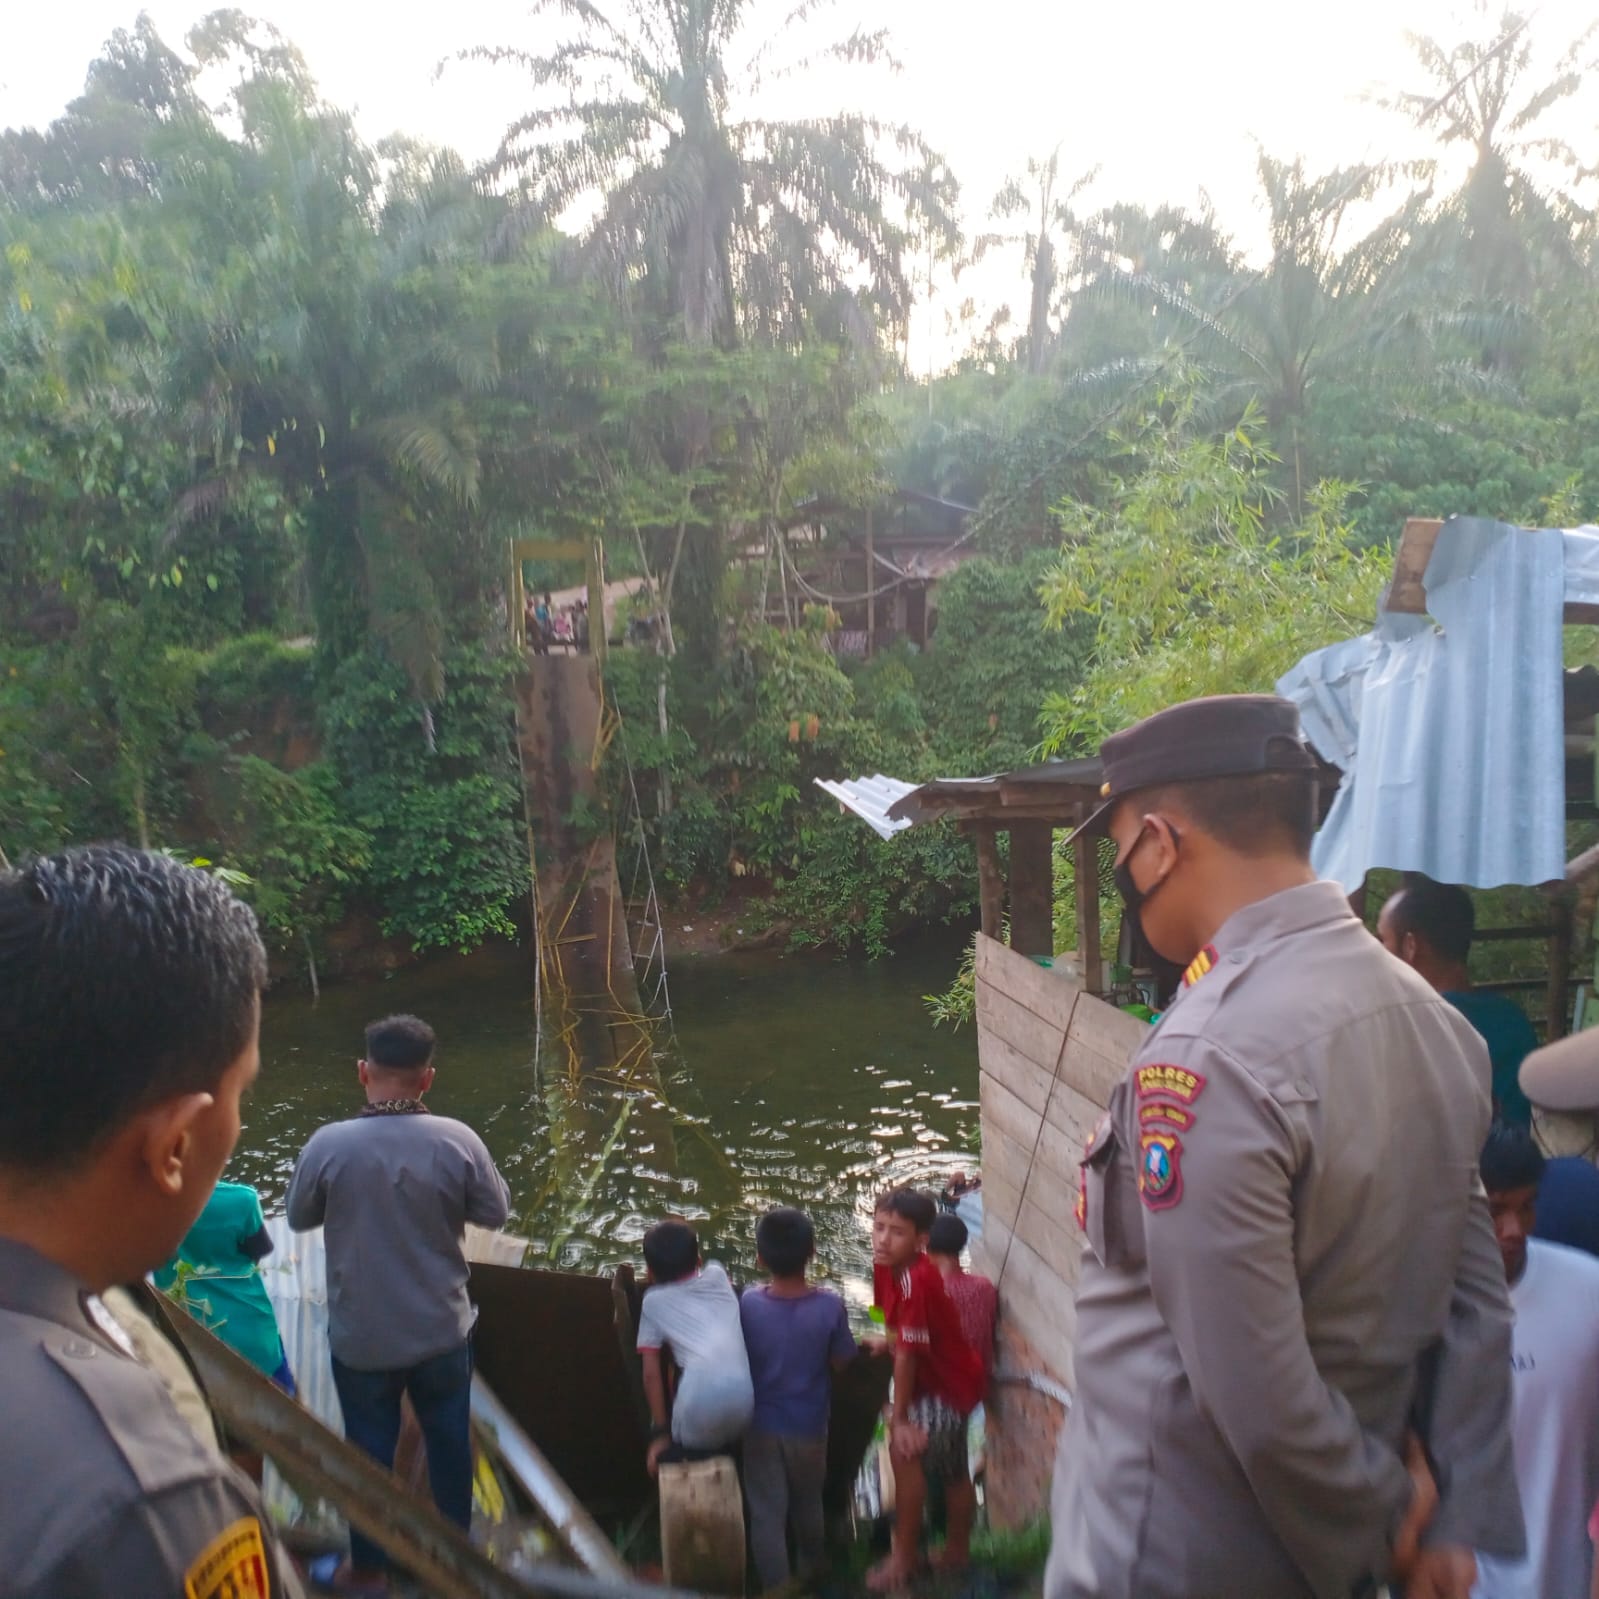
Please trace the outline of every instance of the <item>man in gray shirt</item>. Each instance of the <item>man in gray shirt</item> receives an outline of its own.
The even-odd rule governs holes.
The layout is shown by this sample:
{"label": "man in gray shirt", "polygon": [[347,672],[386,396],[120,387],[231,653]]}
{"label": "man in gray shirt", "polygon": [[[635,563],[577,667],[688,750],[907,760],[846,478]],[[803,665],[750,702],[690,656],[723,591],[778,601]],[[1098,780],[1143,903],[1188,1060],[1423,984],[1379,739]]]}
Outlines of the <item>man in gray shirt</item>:
{"label": "man in gray shirt", "polygon": [[[296,1231],[325,1227],[332,1367],[348,1439],[391,1470],[399,1436],[401,1394],[408,1392],[423,1434],[432,1491],[440,1512],[465,1529],[470,1523],[472,1488],[469,1410],[473,1309],[467,1296],[466,1223],[498,1229],[508,1217],[508,1190],[480,1137],[464,1123],[428,1113],[422,1098],[433,1082],[435,1034],[427,1024],[412,1016],[393,1016],[369,1025],[358,1074],[368,1101],[358,1116],[319,1128],[300,1155],[287,1196],[288,1223]],[[357,1583],[382,1574],[381,1550],[352,1530],[350,1576]]]}

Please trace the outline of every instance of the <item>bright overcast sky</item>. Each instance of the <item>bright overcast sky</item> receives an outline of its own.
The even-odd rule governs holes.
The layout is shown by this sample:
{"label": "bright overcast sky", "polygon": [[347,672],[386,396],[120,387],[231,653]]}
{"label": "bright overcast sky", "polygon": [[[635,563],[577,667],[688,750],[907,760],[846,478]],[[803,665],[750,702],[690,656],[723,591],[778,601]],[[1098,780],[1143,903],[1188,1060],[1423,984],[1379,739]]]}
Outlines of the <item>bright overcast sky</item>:
{"label": "bright overcast sky", "polygon": [[[801,98],[786,86],[780,111],[823,113],[848,106],[916,124],[950,160],[963,185],[968,231],[980,231],[990,198],[1005,177],[1060,142],[1063,174],[1103,168],[1083,203],[1194,201],[1208,193],[1224,224],[1248,244],[1258,239],[1253,180],[1254,139],[1278,155],[1303,154],[1316,169],[1376,157],[1428,153],[1398,118],[1362,101],[1364,90],[1419,81],[1403,35],[1409,30],[1456,38],[1457,0],[1294,0],[1261,10],[1213,0],[1146,0],[1118,5],[1057,0],[852,0],[830,14],[830,37],[859,26],[888,25],[904,70],[895,76],[854,71],[811,79]],[[471,0],[379,6],[340,0],[241,0],[244,11],[272,22],[301,47],[329,100],[355,109],[364,133],[373,138],[398,130],[482,156],[524,103],[524,80],[515,68],[454,67],[436,84],[432,74],[439,59],[475,44],[539,45],[550,38],[550,23],[529,21],[524,0]],[[45,124],[81,89],[85,66],[114,27],[131,25],[138,8],[131,0],[64,0],[38,5],[13,0],[0,39],[0,125]],[[1593,17],[1594,0],[1542,0],[1532,31],[1548,58]],[[1559,128],[1592,163],[1599,155],[1598,74],[1577,101],[1561,109]],[[172,45],[212,6],[194,0],[149,0],[147,10]],[[781,18],[793,0],[756,0],[756,18]]]}

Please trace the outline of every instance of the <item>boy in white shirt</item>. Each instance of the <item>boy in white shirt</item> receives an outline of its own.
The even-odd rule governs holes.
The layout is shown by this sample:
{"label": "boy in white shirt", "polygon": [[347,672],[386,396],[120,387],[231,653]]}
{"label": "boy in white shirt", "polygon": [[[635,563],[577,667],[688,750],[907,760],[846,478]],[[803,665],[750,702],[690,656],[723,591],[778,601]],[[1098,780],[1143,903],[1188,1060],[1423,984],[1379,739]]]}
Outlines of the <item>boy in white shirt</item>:
{"label": "boy in white shirt", "polygon": [[1590,1594],[1594,1552],[1587,1533],[1588,1514],[1599,1497],[1599,1261],[1585,1253],[1533,1238],[1536,1196],[1545,1158],[1526,1130],[1496,1124],[1483,1151],[1480,1166],[1514,1306],[1512,1431],[1517,1478],[1526,1524],[1528,1551],[1523,1560],[1507,1561],[1480,1555],[1473,1599],[1546,1599]]}
{"label": "boy in white shirt", "polygon": [[[687,1223],[671,1218],[652,1227],[642,1241],[650,1285],[643,1296],[637,1339],[652,1427],[646,1462],[652,1477],[662,1462],[700,1459],[724,1452],[743,1435],[753,1415],[754,1397],[737,1297],[720,1262],[702,1263],[697,1234]],[[668,1417],[665,1353],[676,1362],[683,1375]]]}

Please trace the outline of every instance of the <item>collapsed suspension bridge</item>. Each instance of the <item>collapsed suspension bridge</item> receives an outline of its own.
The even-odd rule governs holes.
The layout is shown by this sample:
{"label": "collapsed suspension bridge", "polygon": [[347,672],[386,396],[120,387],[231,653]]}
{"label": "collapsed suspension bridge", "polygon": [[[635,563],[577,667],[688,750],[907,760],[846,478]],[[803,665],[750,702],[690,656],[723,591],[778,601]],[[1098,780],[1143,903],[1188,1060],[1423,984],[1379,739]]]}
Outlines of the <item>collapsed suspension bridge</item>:
{"label": "collapsed suspension bridge", "polygon": [[[533,884],[539,1048],[564,1074],[598,1073],[629,1081],[653,1068],[655,1038],[671,1017],[660,908],[621,720],[604,687],[605,633],[602,552],[597,538],[591,544],[514,540],[511,552],[510,621],[523,661],[514,692]],[[522,562],[531,559],[582,559],[587,570],[592,634],[591,652],[531,653],[525,646]],[[603,768],[613,749],[616,756],[609,798]]]}

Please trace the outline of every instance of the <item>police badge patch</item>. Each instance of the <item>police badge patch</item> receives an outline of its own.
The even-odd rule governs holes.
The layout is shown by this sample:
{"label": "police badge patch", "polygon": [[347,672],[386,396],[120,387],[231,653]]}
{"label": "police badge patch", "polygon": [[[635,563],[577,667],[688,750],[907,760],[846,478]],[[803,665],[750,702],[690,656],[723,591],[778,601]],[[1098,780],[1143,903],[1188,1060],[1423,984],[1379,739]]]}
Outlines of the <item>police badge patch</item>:
{"label": "police badge patch", "polygon": [[1181,1200],[1182,1186],[1180,1163],[1182,1148],[1181,1140],[1172,1133],[1147,1128],[1142,1132],[1139,1171],[1139,1191],[1146,1208],[1155,1211],[1174,1207]]}

